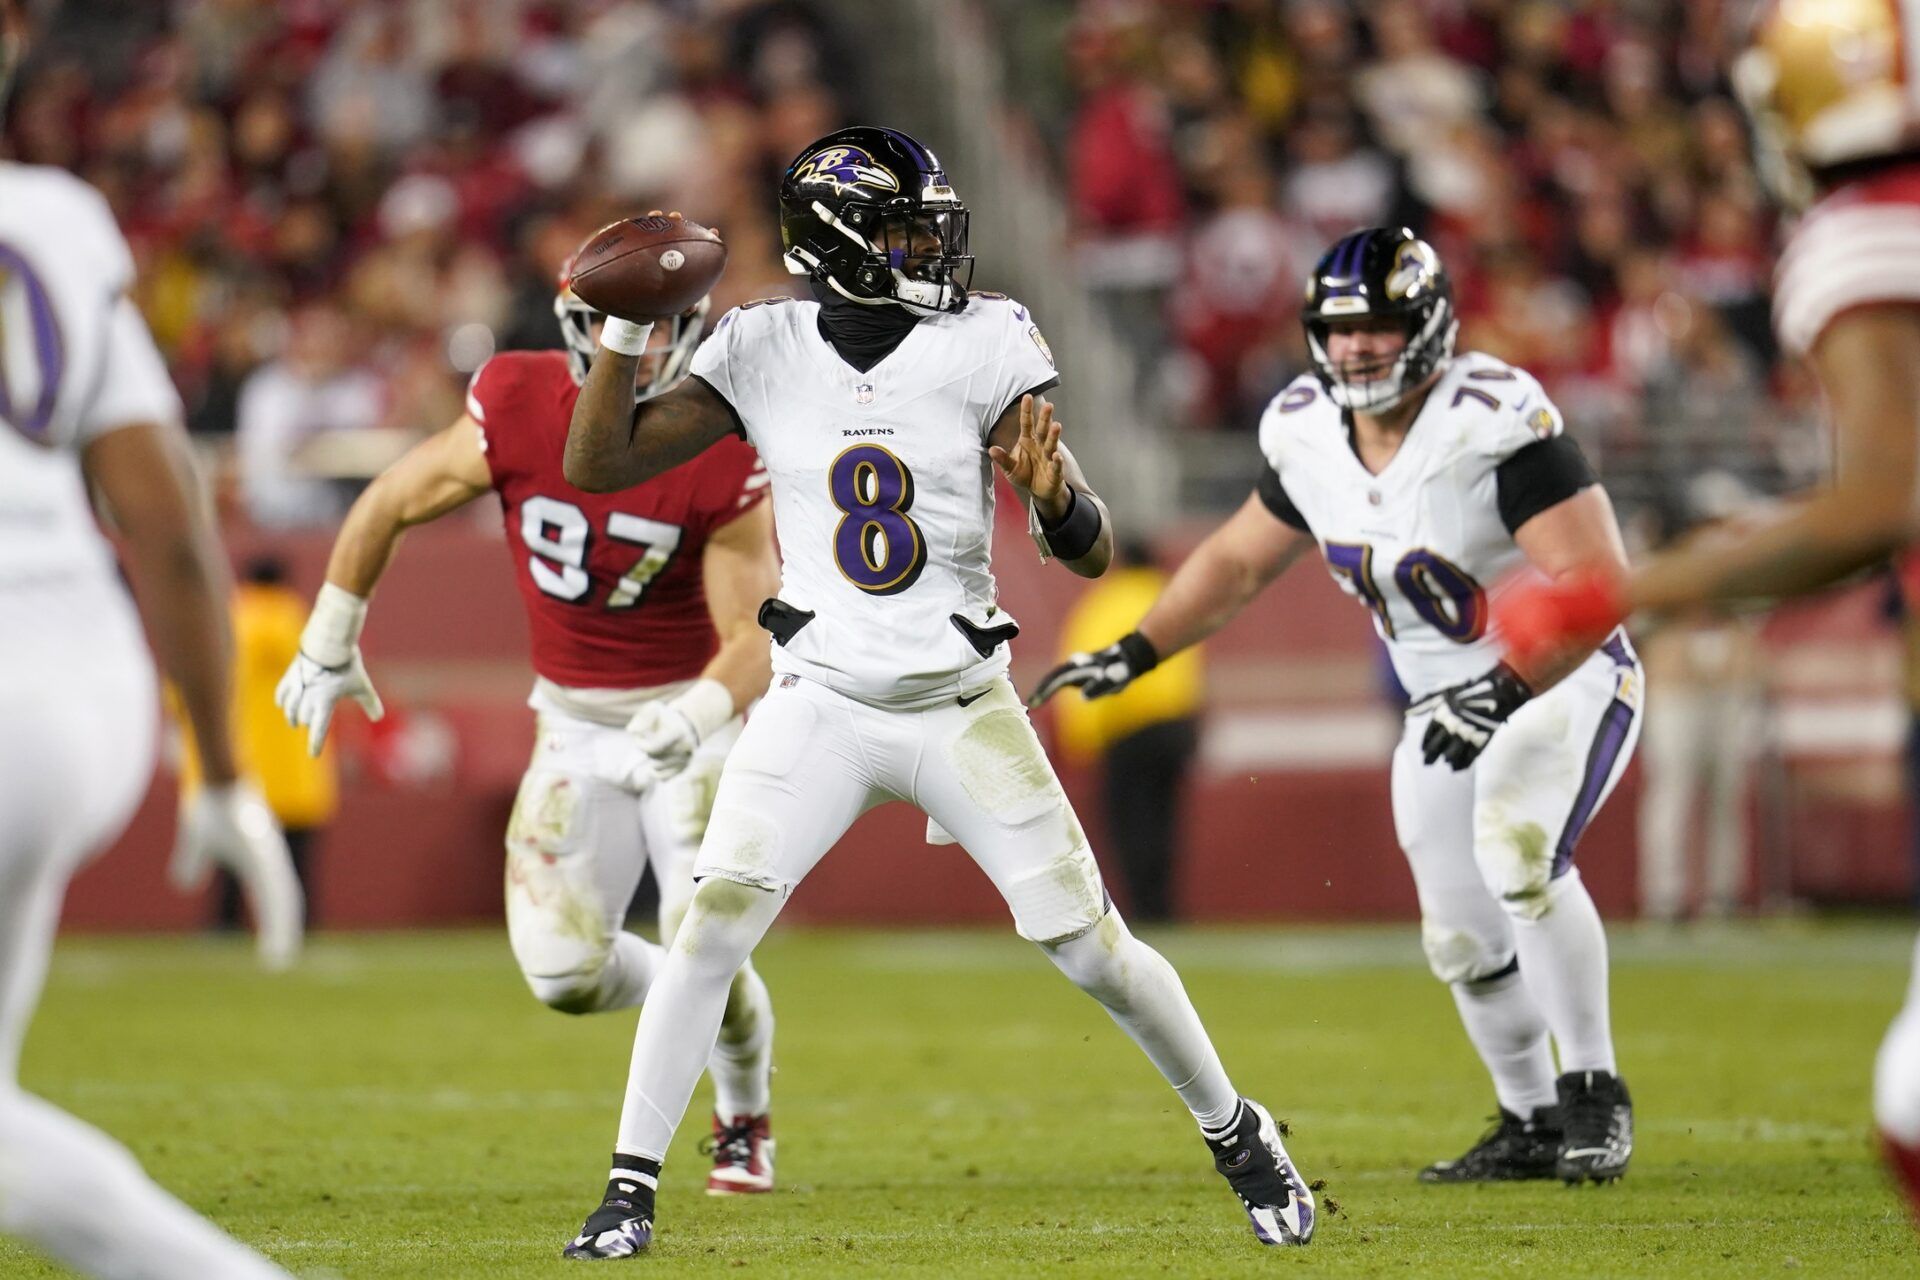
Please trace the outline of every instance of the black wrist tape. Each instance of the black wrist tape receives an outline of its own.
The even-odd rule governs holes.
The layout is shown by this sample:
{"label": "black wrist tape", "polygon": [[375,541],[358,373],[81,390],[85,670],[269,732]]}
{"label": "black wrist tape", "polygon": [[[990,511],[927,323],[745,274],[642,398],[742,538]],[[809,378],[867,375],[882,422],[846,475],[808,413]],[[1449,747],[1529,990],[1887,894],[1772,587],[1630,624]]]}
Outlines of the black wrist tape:
{"label": "black wrist tape", "polygon": [[1055,557],[1065,560],[1075,560],[1085,555],[1094,547],[1102,526],[1102,518],[1097,504],[1080,496],[1076,490],[1069,488],[1069,508],[1057,524],[1048,523],[1043,516],[1041,523],[1050,550]]}
{"label": "black wrist tape", "polygon": [[1126,658],[1134,675],[1138,676],[1147,673],[1159,665],[1159,656],[1152,642],[1137,630],[1121,638],[1117,646]]}

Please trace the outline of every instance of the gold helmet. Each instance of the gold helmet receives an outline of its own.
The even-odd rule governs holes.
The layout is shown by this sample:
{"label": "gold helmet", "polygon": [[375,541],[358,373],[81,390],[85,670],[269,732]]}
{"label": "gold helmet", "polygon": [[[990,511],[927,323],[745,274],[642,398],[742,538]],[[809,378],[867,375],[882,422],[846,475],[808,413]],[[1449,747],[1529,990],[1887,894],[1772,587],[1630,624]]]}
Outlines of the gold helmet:
{"label": "gold helmet", "polygon": [[1755,126],[1763,179],[1790,205],[1805,205],[1816,195],[1819,178],[1831,170],[1899,155],[1920,147],[1920,82],[1909,62],[1920,50],[1909,37],[1920,33],[1920,0],[1770,0],[1759,11],[1748,45],[1733,67],[1733,80]]}

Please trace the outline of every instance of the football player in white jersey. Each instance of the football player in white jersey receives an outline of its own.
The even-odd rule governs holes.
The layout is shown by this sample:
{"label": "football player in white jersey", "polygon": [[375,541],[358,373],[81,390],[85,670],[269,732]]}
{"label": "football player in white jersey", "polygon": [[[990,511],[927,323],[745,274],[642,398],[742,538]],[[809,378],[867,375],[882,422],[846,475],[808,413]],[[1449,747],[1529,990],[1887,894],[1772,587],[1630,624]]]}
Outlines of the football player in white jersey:
{"label": "football player in white jersey", "polygon": [[760,613],[773,638],[774,682],[727,761],[697,865],[694,901],[643,1006],[606,1196],[565,1252],[579,1258],[627,1257],[651,1240],[658,1170],[719,1026],[728,982],[799,883],[861,812],[887,800],[911,801],[962,844],[1006,899],[1017,929],[1108,1010],[1181,1096],[1265,1244],[1306,1244],[1314,1228],[1313,1200],[1264,1108],[1237,1096],[1172,966],[1129,932],[1109,901],[1082,830],[1005,673],[1015,622],[998,604],[990,563],[995,463],[1024,497],[1042,549],[1085,577],[1104,571],[1113,541],[1105,511],[1066,450],[1041,392],[1057,380],[1044,340],[1024,306],[1002,295],[968,295],[967,213],[934,155],[900,131],[858,126],[817,140],[789,166],[779,192],[788,268],[809,278],[815,301],[775,300],[736,308],[701,346],[685,384],[634,409],[631,387],[648,326],[611,320],[571,421],[565,473],[580,488],[605,491],[637,484],[739,431],[758,449],[769,474],[783,561],[780,593]]}
{"label": "football player in white jersey", "polygon": [[1633,1147],[1630,1097],[1617,1072],[1609,1022],[1606,936],[1573,860],[1580,834],[1624,771],[1638,734],[1642,674],[1623,633],[1613,633],[1557,670],[1520,679],[1489,634],[1485,584],[1526,561],[1551,576],[1592,562],[1625,563],[1612,506],[1537,381],[1483,353],[1454,354],[1457,325],[1448,277],[1435,251],[1406,228],[1367,228],[1338,241],[1315,268],[1303,317],[1314,369],[1283,390],[1264,412],[1258,440],[1267,464],[1254,495],[1183,564],[1137,630],[1101,652],[1075,655],[1035,688],[1035,703],[1072,684],[1092,698],[1113,693],[1170,655],[1209,637],[1316,542],[1333,576],[1367,608],[1412,701],[1392,764],[1393,819],[1421,901],[1423,942],[1434,975],[1450,986],[1469,1037],[1492,1075],[1500,1116],[1482,1140],[1462,1156],[1426,1167],[1422,1180],[1448,1182],[1546,1178],[1610,1180],[1624,1173]]}
{"label": "football player in white jersey", "polygon": [[[236,779],[228,717],[231,644],[226,606],[227,568],[190,469],[177,395],[128,290],[134,277],[131,255],[102,196],[67,172],[0,161],[0,606],[0,938],[0,1230],[22,1237],[86,1275],[176,1280],[281,1277],[286,1273],[214,1228],[148,1180],[130,1154],[107,1136],[21,1089],[17,1076],[22,1042],[42,986],[65,886],[77,866],[121,832],[146,788],[154,760],[158,689],[140,622],[88,501],[90,484],[125,537],[125,562],[163,666],[179,690],[199,743],[209,783],[184,815],[174,871],[196,875],[218,860],[242,877],[260,924],[263,961],[284,965],[299,947],[301,903],[284,840],[258,794]],[[25,23],[15,0],[0,0],[0,99],[24,43]]]}
{"label": "football player in white jersey", "polygon": [[[1777,265],[1773,322],[1785,348],[1808,359],[1821,384],[1834,428],[1833,473],[1827,485],[1768,521],[1748,523],[1733,537],[1695,540],[1646,561],[1624,577],[1612,567],[1502,593],[1496,613],[1513,661],[1524,668],[1550,662],[1637,612],[1655,616],[1711,604],[1764,603],[1821,589],[1920,544],[1920,150],[1920,0],[1804,0],[1762,8],[1733,77],[1754,119],[1764,175],[1788,208],[1807,207]],[[1881,1047],[1874,1080],[1874,1110],[1886,1156],[1915,1215],[1920,1215],[1920,952],[1917,947],[1908,999]]]}

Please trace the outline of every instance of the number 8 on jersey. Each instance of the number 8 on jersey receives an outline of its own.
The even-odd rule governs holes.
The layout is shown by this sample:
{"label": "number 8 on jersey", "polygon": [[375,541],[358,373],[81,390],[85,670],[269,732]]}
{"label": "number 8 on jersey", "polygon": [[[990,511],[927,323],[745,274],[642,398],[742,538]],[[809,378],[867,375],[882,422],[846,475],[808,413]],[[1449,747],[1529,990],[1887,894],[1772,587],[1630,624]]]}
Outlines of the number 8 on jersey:
{"label": "number 8 on jersey", "polygon": [[882,445],[862,443],[840,452],[828,471],[832,502],[843,513],[834,533],[834,558],[843,575],[858,588],[873,595],[893,595],[911,588],[925,566],[928,552],[919,526],[906,514],[914,500],[913,476],[904,462]]}

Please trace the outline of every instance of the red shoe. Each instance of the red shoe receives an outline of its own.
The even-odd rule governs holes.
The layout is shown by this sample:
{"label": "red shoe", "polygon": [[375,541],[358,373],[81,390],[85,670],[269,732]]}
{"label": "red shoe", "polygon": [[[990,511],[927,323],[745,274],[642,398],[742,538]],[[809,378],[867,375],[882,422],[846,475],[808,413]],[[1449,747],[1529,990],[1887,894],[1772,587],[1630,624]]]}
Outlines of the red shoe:
{"label": "red shoe", "polygon": [[1880,1137],[1883,1156],[1893,1174],[1916,1221],[1920,1223],[1920,1145],[1904,1144],[1882,1131]]}
{"label": "red shoe", "polygon": [[713,1137],[709,1140],[715,1165],[706,1184],[709,1195],[737,1195],[769,1192],[773,1189],[775,1144],[770,1134],[770,1119],[767,1114],[735,1116],[729,1124],[717,1112],[713,1118]]}

